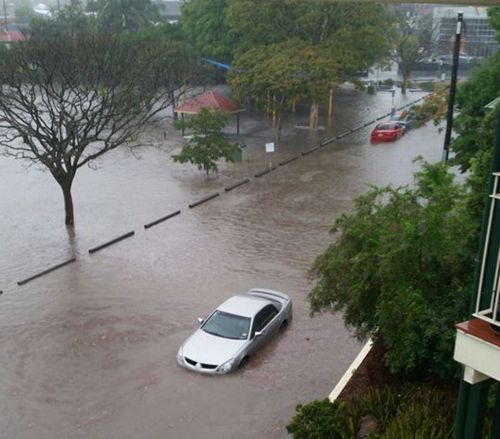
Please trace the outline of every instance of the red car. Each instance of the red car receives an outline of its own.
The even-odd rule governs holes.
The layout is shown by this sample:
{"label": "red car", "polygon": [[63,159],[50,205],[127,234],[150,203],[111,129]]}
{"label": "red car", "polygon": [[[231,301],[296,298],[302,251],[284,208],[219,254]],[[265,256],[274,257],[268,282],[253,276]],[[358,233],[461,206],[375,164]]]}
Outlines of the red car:
{"label": "red car", "polygon": [[374,142],[390,141],[394,141],[400,138],[404,134],[405,130],[405,124],[393,121],[379,123],[374,129],[371,134],[371,141]]}

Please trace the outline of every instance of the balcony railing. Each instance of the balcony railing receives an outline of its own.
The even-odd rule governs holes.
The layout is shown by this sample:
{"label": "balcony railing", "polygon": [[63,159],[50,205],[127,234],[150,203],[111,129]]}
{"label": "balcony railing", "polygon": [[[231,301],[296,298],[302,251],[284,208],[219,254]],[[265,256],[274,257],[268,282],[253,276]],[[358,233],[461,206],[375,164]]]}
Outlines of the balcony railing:
{"label": "balcony railing", "polygon": [[[490,196],[491,202],[481,267],[477,298],[474,316],[491,324],[500,332],[500,172],[493,173],[494,180],[493,185],[493,190]],[[485,273],[494,273],[493,277]]]}

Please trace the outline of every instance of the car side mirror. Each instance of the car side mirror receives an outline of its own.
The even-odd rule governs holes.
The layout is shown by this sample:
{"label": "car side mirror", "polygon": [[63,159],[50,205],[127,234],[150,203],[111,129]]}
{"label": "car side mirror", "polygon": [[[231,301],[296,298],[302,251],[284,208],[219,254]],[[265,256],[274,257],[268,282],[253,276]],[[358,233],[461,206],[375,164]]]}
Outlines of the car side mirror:
{"label": "car side mirror", "polygon": [[197,320],[200,325],[205,321],[205,319],[201,317],[198,317]]}
{"label": "car side mirror", "polygon": [[262,331],[255,331],[254,335],[255,337],[256,338],[264,334],[263,333]]}

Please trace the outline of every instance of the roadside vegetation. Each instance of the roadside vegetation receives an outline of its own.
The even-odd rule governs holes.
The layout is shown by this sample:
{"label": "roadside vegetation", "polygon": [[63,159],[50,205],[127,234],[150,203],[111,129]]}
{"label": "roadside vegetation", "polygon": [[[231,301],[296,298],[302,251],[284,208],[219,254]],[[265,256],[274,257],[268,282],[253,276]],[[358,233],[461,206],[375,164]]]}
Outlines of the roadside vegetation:
{"label": "roadside vegetation", "polygon": [[172,156],[173,160],[180,163],[190,163],[205,171],[208,178],[211,171],[214,172],[218,171],[217,162],[222,158],[227,162],[234,162],[234,157],[238,150],[238,145],[229,141],[226,134],[221,131],[227,122],[227,115],[217,110],[210,110],[204,107],[199,113],[188,120],[179,121],[175,124],[178,129],[187,130],[191,133],[189,138],[182,148],[181,152]]}
{"label": "roadside vegetation", "polygon": [[[453,158],[446,164],[431,164],[423,162],[412,186],[373,188],[355,200],[353,210],[337,219],[332,229],[334,241],[316,260],[311,271],[317,277],[317,283],[309,294],[311,312],[342,312],[347,326],[351,327],[359,340],[374,340],[374,350],[380,352],[385,371],[382,378],[373,380],[364,388],[351,387],[351,391],[333,403],[327,400],[298,406],[295,416],[287,428],[295,439],[352,438],[368,429],[369,438],[424,438],[443,439],[451,437],[461,367],[453,360],[454,324],[467,318],[479,243],[480,227],[491,169],[495,125],[500,107],[490,110],[484,107],[500,95],[500,55],[496,54],[475,70],[469,80],[460,85],[457,98],[460,111],[456,119],[457,136],[452,143]],[[417,112],[434,115],[437,122],[443,117],[443,96],[439,92],[421,105]],[[451,166],[458,166],[465,175],[464,183],[457,183]],[[488,437],[487,421],[483,437]],[[369,376],[374,371],[364,370]]]}
{"label": "roadside vegetation", "polygon": [[[404,93],[414,65],[428,56],[431,30],[428,17],[368,3],[353,3],[241,0],[192,0],[182,5],[183,17],[178,25],[163,21],[151,0],[91,0],[85,5],[76,1],[54,13],[54,18],[36,19],[27,5],[16,9],[16,16],[29,23],[28,39],[11,48],[0,47],[0,153],[46,167],[59,185],[64,195],[66,226],[75,225],[71,188],[78,169],[117,147],[138,144],[138,136],[155,116],[178,100],[182,90],[214,78],[213,68],[199,65],[205,56],[232,65],[227,79],[235,96],[272,116],[279,140],[282,114],[294,111],[299,102],[308,105],[310,129],[318,129],[319,111],[339,84],[348,81],[358,85],[361,72],[394,59],[402,66]],[[318,280],[308,297],[312,313],[340,312],[359,340],[373,339],[387,373],[386,380],[333,402],[319,400],[299,407],[287,430],[297,439],[353,438],[365,427],[373,438],[450,438],[460,368],[452,359],[454,323],[467,318],[487,182],[490,174],[496,113],[483,107],[500,95],[500,53],[479,67],[458,90],[457,138],[452,143],[453,156],[448,165],[423,162],[412,186],[374,187],[355,200],[353,210],[337,219],[332,229],[333,242],[316,260],[311,270]],[[222,134],[227,119],[221,114],[204,110],[197,117],[178,123],[194,134],[173,160],[194,165],[209,174],[221,159],[231,161],[237,147]],[[433,118],[437,124],[445,114],[447,89],[440,88],[415,109],[418,124]],[[491,22],[500,31],[500,8],[490,8]],[[467,177],[459,184],[449,166],[457,166]]]}

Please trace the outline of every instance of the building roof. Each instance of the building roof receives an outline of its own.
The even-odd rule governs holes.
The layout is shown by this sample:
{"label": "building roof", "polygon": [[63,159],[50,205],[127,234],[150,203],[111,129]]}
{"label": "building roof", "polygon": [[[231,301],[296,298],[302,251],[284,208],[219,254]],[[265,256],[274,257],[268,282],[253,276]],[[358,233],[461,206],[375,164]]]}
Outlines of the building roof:
{"label": "building roof", "polygon": [[210,90],[189,100],[182,104],[174,110],[176,113],[191,114],[197,114],[202,108],[217,109],[226,113],[237,113],[245,110],[239,107],[228,98],[213,90]]}
{"label": "building roof", "polygon": [[12,31],[8,31],[0,33],[0,42],[7,42],[5,43],[12,42],[23,41],[27,38],[19,31],[10,30]]}

